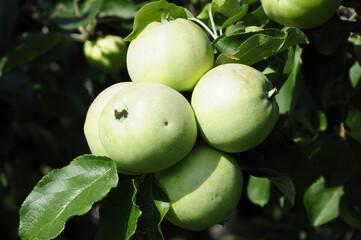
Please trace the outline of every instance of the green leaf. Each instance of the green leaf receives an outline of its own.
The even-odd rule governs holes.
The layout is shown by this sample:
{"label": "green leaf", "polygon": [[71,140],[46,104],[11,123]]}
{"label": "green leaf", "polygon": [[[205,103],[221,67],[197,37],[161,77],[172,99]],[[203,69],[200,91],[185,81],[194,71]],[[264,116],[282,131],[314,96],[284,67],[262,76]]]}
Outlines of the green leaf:
{"label": "green leaf", "polygon": [[348,136],[351,137],[359,143],[361,143],[361,123],[360,125],[361,119],[361,87],[352,97],[349,102],[347,115],[345,121],[345,128]]}
{"label": "green leaf", "polygon": [[361,66],[359,62],[358,61],[354,61],[356,62],[350,67],[349,72],[350,80],[353,87],[354,88],[356,89],[360,87],[361,85]]}
{"label": "green leaf", "polygon": [[291,55],[292,59],[292,69],[287,78],[285,82],[279,90],[277,95],[275,97],[277,102],[279,106],[279,110],[280,114],[284,114],[293,110],[294,108],[302,88],[302,75],[301,71],[302,61],[302,48],[297,46],[293,55]]}
{"label": "green leaf", "polygon": [[134,3],[129,1],[123,0],[103,0],[103,4],[101,9],[99,13],[99,17],[101,18],[110,17],[117,17],[122,19],[126,19],[126,20],[134,18],[137,11],[138,6]]}
{"label": "green leaf", "polygon": [[[258,146],[246,152],[234,154],[242,168],[246,171],[248,171],[253,175],[260,177],[268,177],[276,186],[280,188],[283,193],[288,193],[284,195],[292,202],[294,198],[294,189],[301,196],[307,188],[315,179],[315,173],[313,172],[313,168],[309,159],[305,155],[305,154],[295,142],[279,130],[275,129],[265,141]],[[294,184],[294,188],[290,182],[286,182],[286,178]]]}
{"label": "green leaf", "polygon": [[344,190],[344,194],[341,199],[340,206],[340,214],[341,218],[351,226],[361,229],[361,190],[360,185],[361,179],[361,175],[359,175],[353,179],[345,185]]}
{"label": "green leaf", "polygon": [[[251,12],[247,12],[245,16],[242,16],[242,17],[239,21],[232,25],[228,26],[227,30],[226,28],[226,33],[227,35],[240,33],[245,32],[246,28],[253,26],[258,26],[256,27],[262,28],[266,25],[269,20],[268,16],[265,13],[261,5],[258,8]],[[250,3],[242,1],[244,3],[242,4],[247,4],[249,5]]]}
{"label": "green leaf", "polygon": [[356,60],[361,64],[361,37],[358,37],[354,42],[354,51],[356,56]]}
{"label": "green leaf", "polygon": [[49,239],[55,238],[64,229],[66,221],[73,216],[84,214],[90,210],[93,203],[99,201],[106,196],[110,189],[116,186],[118,182],[118,176],[115,162],[108,158],[104,157],[97,157],[90,155],[84,155],[76,158],[67,166],[60,169],[54,170],[42,178],[24,201],[20,210],[20,217],[19,234],[22,240]]}
{"label": "green leaf", "polygon": [[222,14],[227,17],[231,17],[237,14],[241,11],[242,8],[237,0],[212,0],[211,7],[212,5],[212,12],[214,13],[218,13]]}
{"label": "green leaf", "polygon": [[66,30],[71,30],[76,29],[81,26],[96,20],[95,18],[99,12],[102,6],[103,0],[86,0],[79,5],[78,4],[79,1],[67,0],[66,1],[62,1],[57,4],[54,10],[51,14],[51,17],[56,24],[60,27]]}
{"label": "green leaf", "polygon": [[136,233],[132,239],[143,240],[164,239],[161,229],[160,225],[170,207],[169,199],[164,191],[160,187],[152,177],[151,175],[147,175],[144,179],[140,186],[138,190],[137,197],[137,202],[142,212],[142,214],[138,221],[138,225]]}
{"label": "green leaf", "polygon": [[212,16],[216,25],[222,28],[226,28],[226,27],[231,25],[239,20],[245,16],[247,12],[248,5],[242,5],[236,0],[214,0],[205,6],[197,17],[199,19],[205,22],[210,22],[209,12],[211,7]]}
{"label": "green leaf", "polygon": [[271,182],[267,178],[257,177],[250,175],[247,187],[247,195],[250,201],[253,203],[262,207],[264,206],[269,202],[270,198],[270,184]]}
{"label": "green leaf", "polygon": [[168,16],[172,18],[187,18],[187,10],[184,8],[168,2],[163,0],[152,2],[147,4],[140,8],[136,14],[134,19],[133,30],[124,40],[126,41],[130,41],[136,38],[136,37],[149,23],[157,21],[160,22],[162,17]]}
{"label": "green leaf", "polygon": [[268,178],[284,195],[293,205],[295,201],[296,193],[295,187],[293,182],[289,176],[280,176],[278,177],[270,177]]}
{"label": "green leaf", "polygon": [[340,199],[343,194],[343,188],[342,186],[330,188],[325,188],[325,180],[321,177],[314,183],[308,188],[304,195],[304,204],[308,215],[311,222],[313,226],[319,226],[328,222],[338,217],[339,213],[339,205]]}
{"label": "green leaf", "polygon": [[218,38],[215,43],[215,46],[221,53],[216,60],[216,65],[219,65],[227,63],[239,63],[248,65],[252,65],[283,51],[298,44],[307,43],[307,39],[303,32],[297,29],[289,28],[284,31],[276,29],[267,29],[259,31],[236,34],[228,36],[224,35]]}
{"label": "green leaf", "polygon": [[358,174],[361,170],[358,161],[355,157],[348,144],[345,140],[338,138],[332,138],[327,140],[323,143],[318,151],[315,156],[315,163],[318,167],[321,174],[324,177],[327,187],[332,187],[341,185],[347,182]]}
{"label": "green leaf", "polygon": [[14,29],[18,15],[19,11],[18,10],[18,0],[6,1],[2,0],[0,3],[0,50],[9,42],[9,38],[11,35]]}
{"label": "green leaf", "polygon": [[53,32],[46,34],[39,34],[19,44],[15,49],[11,51],[3,57],[0,61],[2,63],[0,67],[0,74],[9,71],[13,69],[27,64],[33,61],[53,49],[58,45],[62,43],[64,39],[62,33],[58,32]]}
{"label": "green leaf", "polygon": [[354,94],[347,105],[347,113],[346,117],[344,121],[344,127],[346,131],[346,139],[350,148],[358,161],[359,166],[361,166],[361,128],[360,124],[361,120],[361,88],[359,88]]}
{"label": "green leaf", "polygon": [[127,240],[131,238],[134,234],[136,230],[137,226],[137,222],[142,213],[136,203],[136,195],[138,191],[138,185],[135,179],[123,180],[125,181],[120,182],[117,188],[113,189],[104,201],[104,202],[100,209],[100,219],[96,239],[103,240],[107,240],[122,239]]}
{"label": "green leaf", "polygon": [[224,29],[234,24],[239,21],[244,17],[245,17],[248,11],[248,5],[243,3],[242,8],[238,13],[231,17],[226,20],[222,25],[222,29]]}

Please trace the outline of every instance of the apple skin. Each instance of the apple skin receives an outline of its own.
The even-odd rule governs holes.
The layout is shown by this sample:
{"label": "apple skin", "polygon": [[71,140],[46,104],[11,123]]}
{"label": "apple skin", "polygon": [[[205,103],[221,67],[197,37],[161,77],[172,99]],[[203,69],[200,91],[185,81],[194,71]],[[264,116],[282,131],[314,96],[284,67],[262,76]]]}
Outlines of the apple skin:
{"label": "apple skin", "polygon": [[315,28],[323,24],[330,19],[342,3],[342,0],[261,0],[262,5],[265,12],[272,20],[282,25],[290,27],[294,27],[302,29],[308,29]]}
{"label": "apple skin", "polygon": [[89,64],[94,67],[102,70],[105,72],[112,73],[114,74],[126,68],[126,58],[127,48],[128,48],[127,44],[121,37],[113,35],[106,35],[108,36],[101,37],[93,41],[92,40],[88,40],[84,43],[83,50],[85,56]]}
{"label": "apple skin", "polygon": [[[90,150],[93,155],[100,156],[105,156],[109,157],[105,151],[101,142],[98,131],[99,127],[99,123],[100,115],[103,109],[106,104],[115,94],[129,86],[133,84],[132,82],[121,82],[112,85],[105,89],[100,93],[98,95],[94,100],[90,106],[89,106],[84,124],[84,134]],[[130,175],[136,174],[131,172],[123,169],[118,166],[118,172],[123,174]]]}
{"label": "apple skin", "polygon": [[191,99],[191,103],[195,113],[200,132],[204,140],[210,145],[222,151],[234,153],[246,151],[260,144],[270,133],[273,129],[278,119],[279,113],[279,109],[274,97],[268,98],[268,92],[273,89],[271,82],[259,71],[251,67],[240,64],[231,63],[215,67],[204,75],[197,84],[193,91]]}
{"label": "apple skin", "polygon": [[160,171],[173,165],[182,159],[190,152],[194,145],[197,137],[197,127],[195,117],[189,102],[184,96],[175,90],[165,85],[157,83],[136,83],[126,88],[126,91],[122,91],[115,95],[106,105],[102,111],[99,124],[99,134],[101,142],[108,156],[116,162],[123,169],[127,171],[139,174],[155,172]]}
{"label": "apple skin", "polygon": [[133,84],[132,82],[121,82],[110,86],[97,95],[97,96],[89,107],[87,113],[84,125],[84,133],[89,147],[93,155],[102,156],[107,156],[107,155],[101,143],[98,132],[100,115],[104,107],[109,100],[120,91],[129,86]]}
{"label": "apple skin", "polygon": [[230,215],[237,205],[241,196],[243,185],[243,178],[241,170],[232,155],[223,152],[215,149],[205,144],[197,144],[196,146],[186,158],[170,168],[155,174],[155,178],[170,199],[170,209],[165,217],[174,224],[182,228],[192,230],[203,230],[223,221]]}
{"label": "apple skin", "polygon": [[178,18],[178,19],[162,22],[153,22],[147,25],[145,29],[132,41],[130,42],[127,55],[127,66],[130,77],[133,82],[156,82],[164,84],[173,88],[178,91],[185,91],[192,90],[197,82],[203,74],[213,67],[214,61],[214,55],[213,48],[209,39],[202,29],[189,20]]}

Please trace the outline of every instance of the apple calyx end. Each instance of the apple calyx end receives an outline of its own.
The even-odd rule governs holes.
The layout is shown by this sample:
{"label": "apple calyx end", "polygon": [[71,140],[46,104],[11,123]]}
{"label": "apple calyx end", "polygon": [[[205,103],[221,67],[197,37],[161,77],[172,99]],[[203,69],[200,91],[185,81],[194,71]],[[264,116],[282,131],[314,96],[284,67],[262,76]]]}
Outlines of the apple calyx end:
{"label": "apple calyx end", "polygon": [[122,118],[127,118],[128,116],[128,111],[125,109],[121,110],[123,111],[119,111],[116,109],[114,109],[114,113],[115,119],[120,120]]}
{"label": "apple calyx end", "polygon": [[268,90],[267,97],[270,101],[278,92],[278,89],[276,87],[272,88],[269,92]]}

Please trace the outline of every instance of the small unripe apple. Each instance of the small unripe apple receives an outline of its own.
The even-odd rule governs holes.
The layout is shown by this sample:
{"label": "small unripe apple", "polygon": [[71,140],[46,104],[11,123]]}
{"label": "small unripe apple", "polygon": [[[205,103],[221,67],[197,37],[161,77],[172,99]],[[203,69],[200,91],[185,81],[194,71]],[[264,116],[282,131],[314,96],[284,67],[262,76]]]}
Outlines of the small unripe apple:
{"label": "small unripe apple", "polygon": [[178,226],[186,229],[195,230],[203,230],[223,221],[230,215],[237,205],[240,199],[242,191],[243,179],[242,173],[238,165],[233,156],[215,149],[205,144],[201,145],[197,145],[186,158],[170,168],[155,174],[155,178],[166,193],[170,200],[170,209],[165,216],[169,221]]}
{"label": "small unripe apple", "polygon": [[338,8],[341,4],[343,0],[261,0],[262,5],[265,12],[269,17],[271,19],[278,23],[286,26],[299,28],[304,29],[314,28],[319,26],[323,24],[331,18],[335,13]]}
{"label": "small unripe apple", "polygon": [[276,101],[273,95],[275,91],[270,81],[259,71],[249,66],[231,63],[218,66],[212,69],[205,74],[196,85],[192,94],[191,101],[194,110],[201,135],[206,142],[217,149],[227,152],[242,152],[250,149],[261,143],[272,131],[278,119],[279,113],[279,109]]}
{"label": "small unripe apple", "polygon": [[84,44],[83,48],[84,54],[86,58],[90,65],[96,68],[103,70],[104,72],[115,73],[119,72],[120,70],[125,69],[126,65],[126,60],[127,44],[121,37],[112,35],[106,35],[108,36],[100,37],[95,40],[87,40]]}
{"label": "small unripe apple", "polygon": [[89,147],[92,154],[99,156],[107,156],[107,155],[101,143],[98,132],[100,115],[104,107],[113,96],[117,93],[133,83],[131,82],[121,82],[110,86],[102,91],[94,100],[88,109],[84,125],[84,133]]}
{"label": "small unripe apple", "polygon": [[214,61],[214,55],[213,48],[209,39],[202,29],[194,23],[189,20],[178,18],[178,19],[160,22],[153,22],[147,25],[145,29],[130,43],[127,55],[127,66],[130,77],[133,82],[156,82],[164,84],[173,88],[178,91],[186,91],[192,89],[203,74],[213,67]]}
{"label": "small unripe apple", "polygon": [[134,84],[119,92],[113,97],[109,101],[101,112],[99,126],[99,137],[106,153],[112,159],[123,169],[130,172],[139,174],[160,171],[173,165],[185,157],[192,149],[197,136],[197,127],[195,117],[189,102],[184,96],[175,90],[165,85],[157,83],[134,83]]}

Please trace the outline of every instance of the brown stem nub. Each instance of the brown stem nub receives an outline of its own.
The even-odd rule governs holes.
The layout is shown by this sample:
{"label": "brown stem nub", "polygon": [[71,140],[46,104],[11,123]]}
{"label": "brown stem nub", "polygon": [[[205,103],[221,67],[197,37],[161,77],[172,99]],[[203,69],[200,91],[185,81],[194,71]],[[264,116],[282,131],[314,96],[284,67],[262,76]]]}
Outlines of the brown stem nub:
{"label": "brown stem nub", "polygon": [[277,88],[275,87],[271,89],[267,94],[267,98],[270,99],[275,96],[278,92]]}
{"label": "brown stem nub", "polygon": [[117,120],[121,119],[122,118],[127,118],[128,114],[128,111],[124,109],[121,111],[119,111],[115,109],[114,111],[114,115]]}

